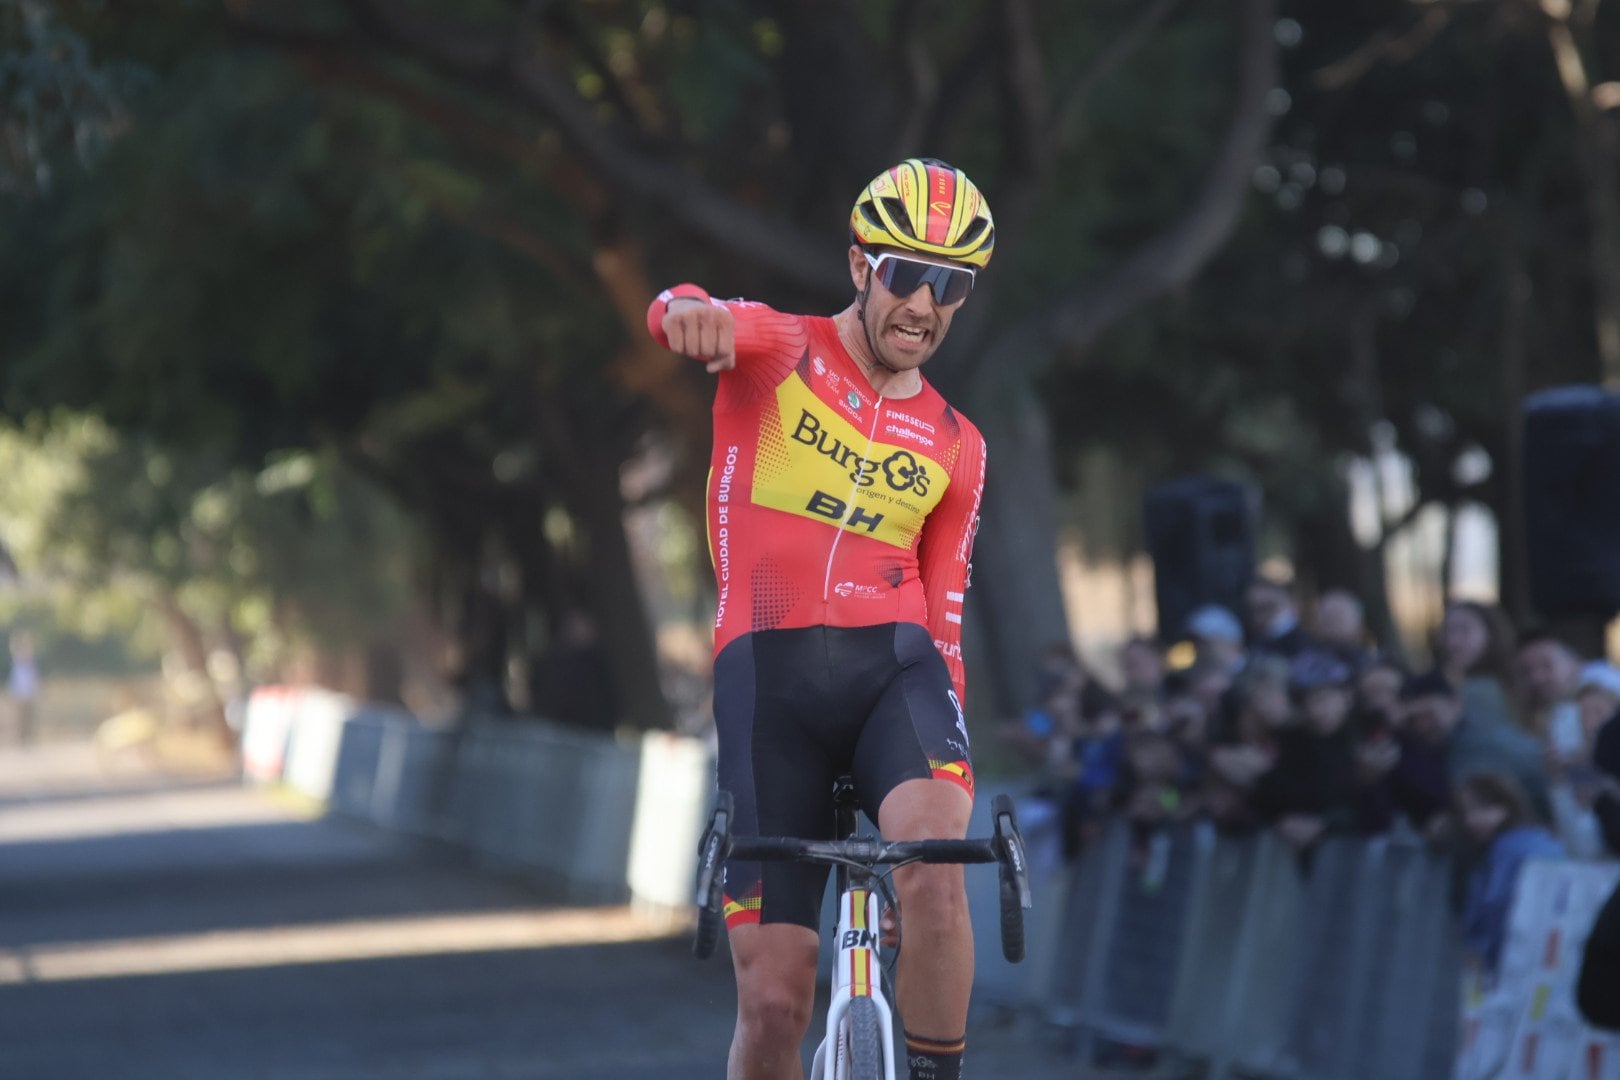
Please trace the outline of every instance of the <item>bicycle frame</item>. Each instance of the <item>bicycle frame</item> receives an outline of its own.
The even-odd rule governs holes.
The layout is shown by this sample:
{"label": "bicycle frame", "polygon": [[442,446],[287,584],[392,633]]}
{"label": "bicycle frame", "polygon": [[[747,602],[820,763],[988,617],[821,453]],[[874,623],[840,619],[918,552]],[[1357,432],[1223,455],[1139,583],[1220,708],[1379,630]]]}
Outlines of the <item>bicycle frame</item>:
{"label": "bicycle frame", "polygon": [[[880,931],[881,899],[875,874],[868,869],[846,865],[836,866],[835,879],[838,891],[837,935],[834,944],[829,1003],[824,1036],[816,1051],[809,1080],[847,1080],[841,1073],[849,1063],[849,1009],[856,998],[869,998],[877,1008],[885,1080],[895,1080],[892,1008],[883,992]],[[859,814],[852,787],[840,782],[834,794],[835,828],[838,839],[852,839],[859,829]]]}
{"label": "bicycle frame", "polygon": [[[839,903],[827,1030],[815,1053],[809,1080],[848,1080],[853,1043],[858,1043],[866,1066],[876,1065],[868,1054],[874,1035],[879,1047],[883,1080],[896,1080],[893,1011],[882,989],[880,916],[882,898],[892,895],[879,868],[914,863],[999,863],[1001,880],[1000,896],[1002,952],[1009,961],[1018,962],[1024,957],[1023,911],[1031,906],[1026,861],[1010,798],[1000,794],[992,804],[994,835],[983,839],[889,841],[855,834],[859,818],[852,786],[842,777],[834,796],[836,840],[810,840],[780,837],[733,837],[730,830],[734,812],[731,794],[719,791],[710,825],[700,843],[696,895],[698,919],[692,952],[701,959],[711,954],[724,928],[722,916],[723,863],[728,858],[821,862],[835,867]],[[851,1037],[858,1031],[867,1033],[857,1041]],[[867,1076],[878,1070],[862,1067]]]}
{"label": "bicycle frame", "polygon": [[846,1080],[841,1070],[847,1061],[845,1020],[851,1005],[856,998],[869,997],[877,1007],[886,1080],[895,1080],[892,1008],[883,993],[879,933],[880,897],[869,881],[852,882],[840,893],[836,943],[834,952],[830,1000],[823,1039],[815,1053],[809,1080]]}

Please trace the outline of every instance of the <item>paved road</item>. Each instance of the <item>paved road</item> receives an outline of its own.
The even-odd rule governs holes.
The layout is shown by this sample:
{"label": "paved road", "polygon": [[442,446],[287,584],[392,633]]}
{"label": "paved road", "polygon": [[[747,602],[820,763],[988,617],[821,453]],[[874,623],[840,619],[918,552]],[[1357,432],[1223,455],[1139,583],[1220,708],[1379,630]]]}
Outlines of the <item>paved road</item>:
{"label": "paved road", "polygon": [[[52,747],[0,757],[0,1076],[12,1080],[332,1080],[528,1078],[532,1080],[712,1080],[721,1076],[735,998],[724,955],[701,964],[690,957],[687,938],[627,908],[577,909],[550,904],[533,883],[470,864],[456,853],[332,818],[223,778],[122,766],[107,771],[82,747]],[[1024,1025],[1000,1026],[986,1020],[970,1034],[977,1075],[1042,1080],[1083,1074]]]}

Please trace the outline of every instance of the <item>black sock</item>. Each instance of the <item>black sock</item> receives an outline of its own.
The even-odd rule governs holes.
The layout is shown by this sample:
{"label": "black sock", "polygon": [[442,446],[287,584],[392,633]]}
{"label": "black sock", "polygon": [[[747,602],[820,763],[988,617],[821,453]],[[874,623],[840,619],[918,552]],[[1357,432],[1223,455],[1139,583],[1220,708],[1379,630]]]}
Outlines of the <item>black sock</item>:
{"label": "black sock", "polygon": [[910,1072],[910,1080],[960,1080],[965,1042],[965,1036],[944,1040],[918,1036],[906,1031],[905,1036],[906,1054]]}

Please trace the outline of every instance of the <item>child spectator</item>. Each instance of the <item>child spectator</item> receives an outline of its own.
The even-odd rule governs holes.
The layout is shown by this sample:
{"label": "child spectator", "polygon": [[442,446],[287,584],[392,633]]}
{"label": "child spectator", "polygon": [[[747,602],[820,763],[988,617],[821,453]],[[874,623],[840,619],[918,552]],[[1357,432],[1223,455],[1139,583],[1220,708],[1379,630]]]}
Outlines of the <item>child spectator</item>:
{"label": "child spectator", "polygon": [[1122,678],[1121,697],[1128,700],[1137,699],[1156,702],[1162,695],[1165,672],[1165,662],[1163,652],[1153,641],[1142,637],[1132,637],[1122,646],[1119,655]]}
{"label": "child spectator", "polygon": [[1464,944],[1470,960],[1488,977],[1496,974],[1518,877],[1527,858],[1564,856],[1564,847],[1546,828],[1531,823],[1524,795],[1511,777],[1500,773],[1489,772],[1470,775],[1456,787],[1457,812],[1465,838],[1476,860],[1464,887],[1461,923]]}
{"label": "child spectator", "polygon": [[1297,606],[1291,585],[1277,578],[1258,576],[1251,581],[1245,593],[1250,649],[1253,654],[1263,652],[1290,659],[1306,647],[1307,641],[1299,620]]}
{"label": "child spectator", "polygon": [[1585,752],[1588,759],[1595,746],[1598,733],[1620,710],[1620,670],[1605,661],[1593,661],[1583,666],[1577,685],[1576,704],[1581,723]]}
{"label": "child spectator", "polygon": [[1404,668],[1392,658],[1377,653],[1356,673],[1349,727],[1351,731],[1356,765],[1356,797],[1355,830],[1364,833],[1382,833],[1393,826],[1397,814],[1391,775],[1401,759],[1401,742],[1405,728],[1401,691],[1408,678]]}
{"label": "child spectator", "polygon": [[1125,750],[1125,736],[1119,710],[1111,708],[1093,716],[1082,716],[1080,729],[1071,749],[1074,764],[1064,803],[1064,854],[1073,858],[1101,832],[1104,816],[1111,807],[1122,781]]}
{"label": "child spectator", "polygon": [[1355,673],[1351,723],[1360,739],[1371,741],[1394,737],[1401,725],[1401,689],[1408,677],[1406,669],[1396,660],[1384,654],[1375,654]]}
{"label": "child spectator", "polygon": [[1329,589],[1321,594],[1312,609],[1309,629],[1309,637],[1314,646],[1331,653],[1350,666],[1351,670],[1359,670],[1373,655],[1369,645],[1363,604],[1355,595],[1345,589]]}
{"label": "child spectator", "polygon": [[1143,887],[1153,891],[1163,883],[1171,841],[1166,827],[1190,816],[1195,806],[1183,786],[1187,776],[1184,758],[1175,741],[1168,735],[1152,731],[1139,731],[1128,736],[1125,742],[1123,767],[1117,801],[1131,827],[1132,845],[1131,862],[1141,874]]}
{"label": "child spectator", "polygon": [[1334,654],[1312,648],[1297,655],[1290,667],[1290,687],[1301,721],[1277,732],[1277,754],[1272,767],[1255,782],[1251,801],[1259,818],[1272,826],[1297,854],[1305,858],[1329,830],[1348,830],[1354,822],[1357,782],[1353,735],[1348,724],[1352,701],[1351,666]]}
{"label": "child spectator", "polygon": [[1620,671],[1602,660],[1585,664],[1580,673],[1575,702],[1579,719],[1578,739],[1562,751],[1549,747],[1545,761],[1554,829],[1572,856],[1579,858],[1597,858],[1603,856],[1606,848],[1597,807],[1600,796],[1617,787],[1597,766],[1595,754],[1598,735],[1620,705]]}
{"label": "child spectator", "polygon": [[1214,704],[1205,701],[1197,691],[1195,680],[1187,679],[1182,687],[1168,696],[1163,709],[1164,732],[1175,749],[1180,761],[1180,785],[1185,794],[1195,792],[1203,781],[1207,767],[1209,726]]}
{"label": "child spectator", "polygon": [[1241,622],[1229,609],[1217,604],[1208,604],[1198,608],[1189,615],[1184,628],[1186,637],[1194,646],[1194,666],[1222,670],[1234,676],[1245,666],[1244,632]]}
{"label": "child spectator", "polygon": [[1226,729],[1218,732],[1209,755],[1209,772],[1204,794],[1209,811],[1217,827],[1233,831],[1245,831],[1260,824],[1249,799],[1255,781],[1272,768],[1276,758],[1278,733],[1296,721],[1288,694],[1289,661],[1278,656],[1263,653],[1254,657],[1234,684],[1231,697],[1235,714]]}
{"label": "child spectator", "polygon": [[1119,711],[1114,699],[1094,683],[1078,660],[1066,664],[1054,655],[1040,673],[1040,699],[1007,734],[1009,740],[1037,770],[1036,786],[1020,812],[1027,832],[1037,837],[1051,827],[1060,837],[1063,856],[1072,858],[1101,826],[1101,817],[1115,795],[1123,756],[1123,738]]}

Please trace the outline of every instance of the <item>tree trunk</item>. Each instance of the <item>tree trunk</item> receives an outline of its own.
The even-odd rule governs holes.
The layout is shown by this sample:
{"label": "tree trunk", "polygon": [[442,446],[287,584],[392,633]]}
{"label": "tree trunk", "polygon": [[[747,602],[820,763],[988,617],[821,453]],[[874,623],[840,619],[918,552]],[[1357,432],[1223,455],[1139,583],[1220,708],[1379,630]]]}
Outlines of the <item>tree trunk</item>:
{"label": "tree trunk", "polygon": [[978,686],[969,699],[975,715],[1015,716],[1032,701],[1034,675],[1042,650],[1055,642],[1068,642],[1069,635],[1057,565],[1058,532],[1057,491],[1048,417],[1032,386],[1022,380],[1006,380],[964,402],[964,410],[984,434],[988,447],[987,478],[973,560],[973,578],[967,601],[982,635],[982,655],[990,667],[988,672],[970,672],[970,681]]}
{"label": "tree trunk", "polygon": [[624,521],[625,505],[620,489],[617,462],[591,454],[579,463],[587,481],[571,502],[580,513],[591,542],[592,603],[613,685],[619,721],[644,729],[672,727],[673,716],[661,689],[657,652],[648,613],[634,567]]}
{"label": "tree trunk", "polygon": [[1350,590],[1363,601],[1366,629],[1380,649],[1402,657],[1404,650],[1389,602],[1383,544],[1366,549],[1355,538],[1350,519],[1350,498],[1344,480],[1331,472],[1324,484],[1327,490],[1317,513],[1302,517],[1295,525],[1295,549],[1302,573],[1320,590],[1337,587]]}
{"label": "tree trunk", "polygon": [[1504,412],[1505,460],[1498,463],[1504,474],[1498,533],[1498,571],[1500,604],[1517,625],[1524,625],[1531,617],[1524,491],[1523,452],[1523,404],[1528,347],[1528,309],[1532,290],[1517,231],[1511,233],[1502,247],[1507,293],[1501,332],[1502,395]]}
{"label": "tree trunk", "polygon": [[1595,103],[1588,57],[1594,53],[1592,14],[1598,4],[1583,5],[1584,13],[1574,16],[1569,5],[1540,4],[1548,16],[1548,39],[1558,73],[1569,99],[1576,129],[1576,160],[1580,172],[1589,226],[1588,256],[1592,277],[1594,338],[1599,362],[1598,377],[1611,389],[1620,389],[1620,204],[1616,201],[1618,140],[1612,124]]}
{"label": "tree trunk", "polygon": [[197,689],[197,698],[184,704],[196,710],[205,725],[216,734],[227,748],[235,748],[236,737],[227,720],[224,704],[208,668],[208,648],[201,629],[171,592],[160,594],[158,602],[166,622],[172,647]]}

